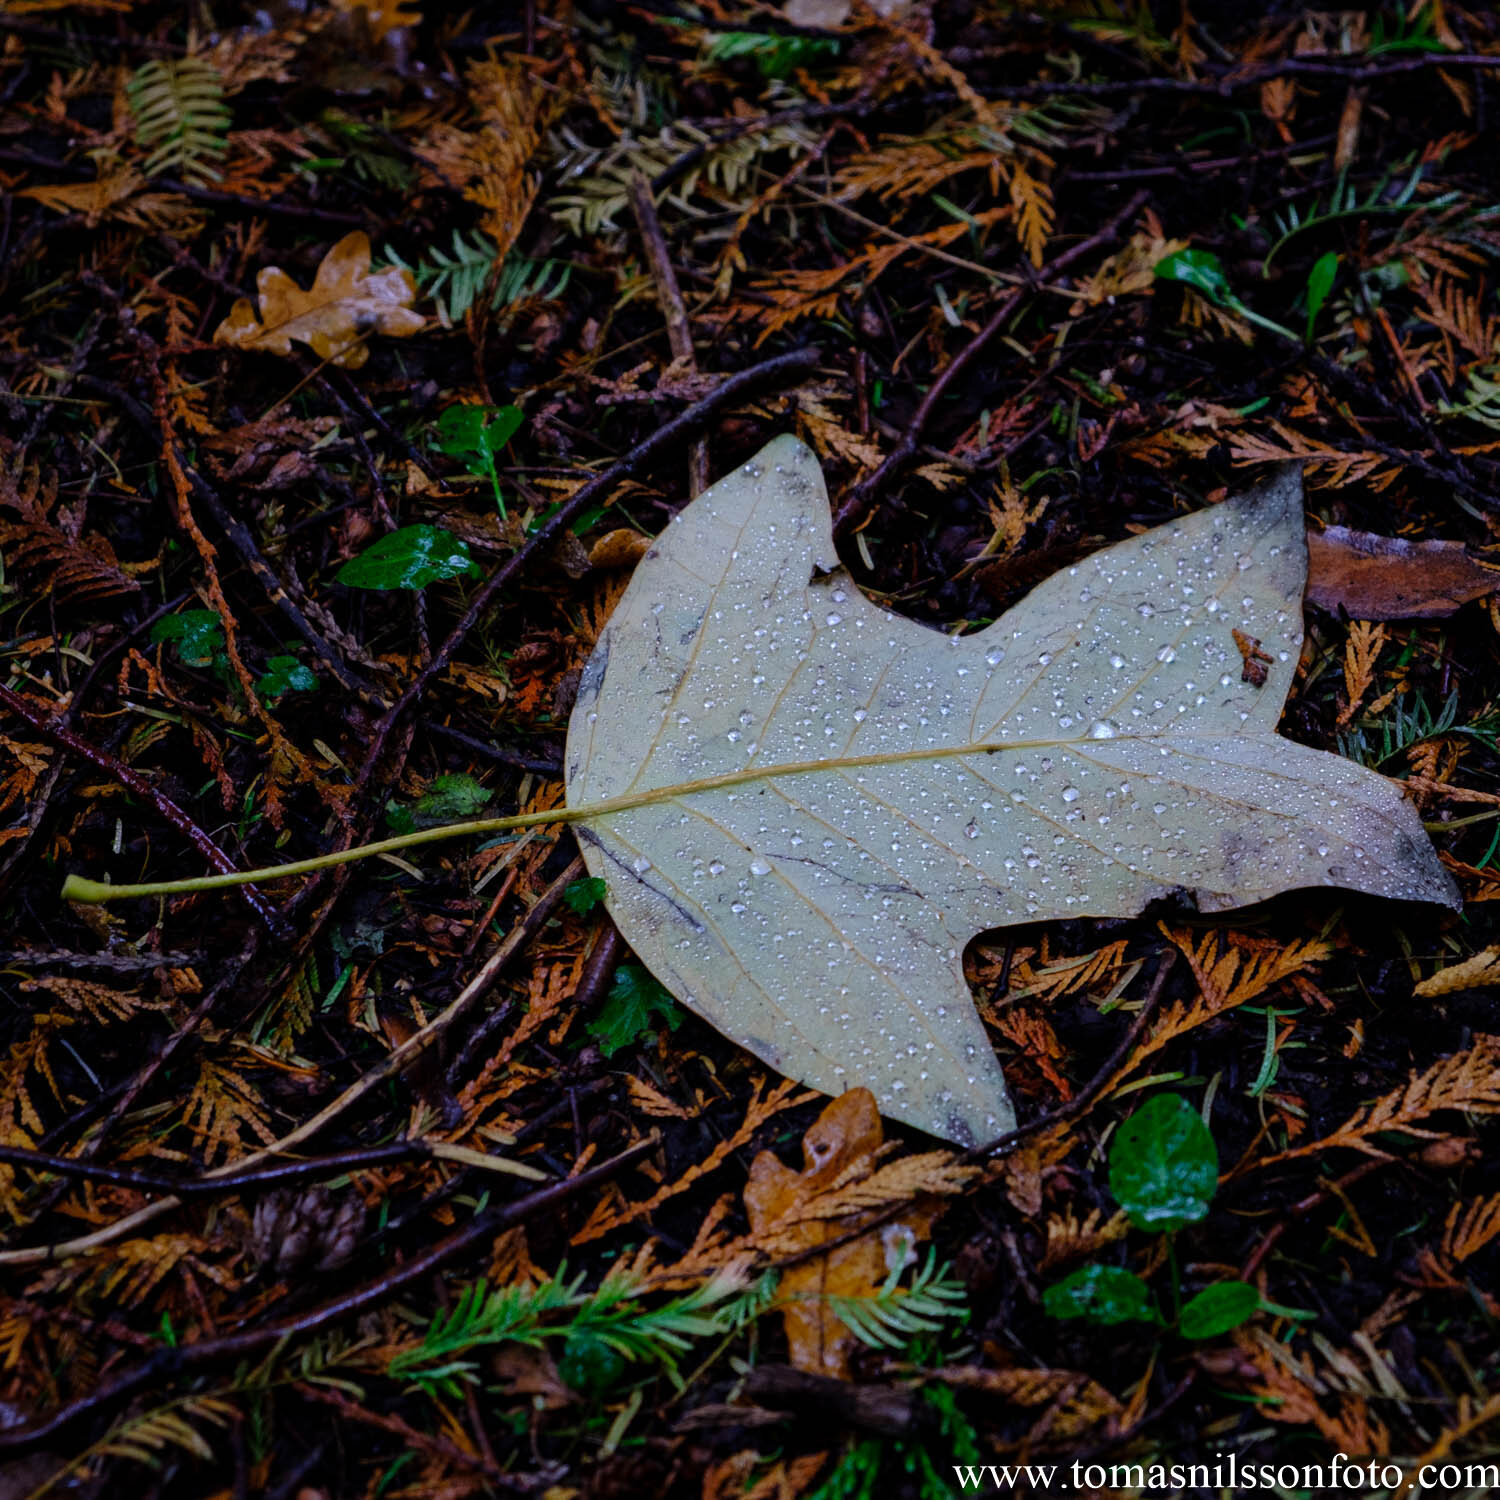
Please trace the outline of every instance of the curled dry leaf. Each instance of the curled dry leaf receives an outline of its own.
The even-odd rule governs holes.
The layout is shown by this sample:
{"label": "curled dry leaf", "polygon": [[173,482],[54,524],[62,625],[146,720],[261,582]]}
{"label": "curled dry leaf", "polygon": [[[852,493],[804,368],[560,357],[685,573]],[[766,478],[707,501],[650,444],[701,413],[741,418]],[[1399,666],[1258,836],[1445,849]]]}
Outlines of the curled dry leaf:
{"label": "curled dry leaf", "polygon": [[[875,1098],[867,1089],[855,1088],[831,1102],[803,1138],[804,1169],[788,1168],[769,1150],[756,1155],[743,1196],[753,1233],[762,1240],[773,1240],[779,1255],[793,1255],[847,1235],[871,1217],[871,1212],[839,1217],[819,1217],[819,1200],[870,1177],[884,1137]],[[785,1270],[777,1292],[794,1367],[843,1379],[850,1378],[849,1359],[859,1343],[826,1301],[830,1297],[872,1297],[879,1291],[889,1272],[887,1253],[903,1255],[928,1235],[934,1214],[931,1207],[916,1201],[899,1219]]]}
{"label": "curled dry leaf", "polygon": [[1341,608],[1353,619],[1369,621],[1447,616],[1464,604],[1500,591],[1500,568],[1475,557],[1462,542],[1439,540],[1416,542],[1333,526],[1308,533],[1309,567],[1306,600],[1334,613]]}
{"label": "curled dry leaf", "polygon": [[310,291],[303,292],[287,274],[275,266],[262,269],[257,279],[260,308],[258,320],[250,300],[241,298],[215,332],[215,342],[282,355],[290,354],[293,339],[305,343],[320,357],[345,368],[359,368],[369,357],[365,339],[373,332],[404,338],[421,330],[428,320],[411,308],[418,294],[412,272],[400,267],[370,272],[371,246],[363,231],[351,232],[331,248],[321,262]]}
{"label": "curled dry leaf", "polygon": [[[1299,471],[1285,466],[1266,487],[1120,543],[1056,574],[984,632],[949,637],[887,612],[863,596],[838,564],[821,472],[807,447],[783,437],[684,509],[637,568],[583,675],[567,741],[567,793],[590,874],[608,880],[607,907],[624,937],[675,996],[778,1070],[829,1093],[868,1086],[886,1114],[965,1145],[995,1136],[1015,1122],[1002,1075],[962,973],[962,948],[981,929],[1070,916],[1131,916],[1151,901],[1177,893],[1212,911],[1319,884],[1455,905],[1458,897],[1412,809],[1390,782],[1350,761],[1279,738],[1275,731],[1300,652],[1306,555]],[[1249,682],[1235,632],[1254,642],[1265,675]]]}

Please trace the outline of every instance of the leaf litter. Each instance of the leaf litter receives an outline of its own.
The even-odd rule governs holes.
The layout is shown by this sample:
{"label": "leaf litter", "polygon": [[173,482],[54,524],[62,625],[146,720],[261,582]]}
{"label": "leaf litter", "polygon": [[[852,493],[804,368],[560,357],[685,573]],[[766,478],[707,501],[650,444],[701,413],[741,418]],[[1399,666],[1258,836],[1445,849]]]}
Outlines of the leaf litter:
{"label": "leaf litter", "polygon": [[[1460,3],[1210,19],[1143,6],[1092,20],[1073,6],[520,6],[502,33],[413,5],[309,4],[202,27],[150,1],[120,8],[38,6],[6,26],[0,332],[0,525],[7,676],[0,688],[0,896],[6,920],[0,1060],[0,1487],[209,1493],[806,1496],[948,1495],[955,1464],[1201,1460],[1204,1433],[1243,1462],[1292,1463],[1336,1449],[1363,1463],[1483,1465],[1496,1432],[1500,912],[1496,595],[1470,592],[1497,543],[1494,190],[1483,130],[1498,37],[1487,9]],[[1464,913],[1322,886],[1220,914],[1189,909],[1190,882],[1138,917],[1042,916],[940,944],[954,948],[1021,1123],[984,1161],[886,1119],[875,1150],[814,1192],[791,1165],[821,1116],[874,1101],[806,1092],[675,1003],[621,937],[563,825],[563,731],[587,663],[637,565],[706,472],[732,472],[787,431],[816,450],[848,572],[809,586],[971,638],[1039,583],[1299,464],[1311,532],[1376,539],[1367,575],[1305,616],[1301,646],[1237,619],[1226,642],[1235,691],[1277,693],[1282,735],[1390,779],[1467,899]],[[251,893],[59,906],[56,874],[89,869],[128,882],[304,858],[471,810],[544,821]],[[1213,1137],[1220,1169],[1207,1212],[1167,1234],[1127,1216],[1140,1185],[1112,1184],[1123,1126],[1172,1099]],[[764,1152],[797,1206],[752,1231],[744,1191]],[[258,272],[311,303],[329,253],[351,273],[324,307],[262,305]],[[883,1236],[942,1200],[915,1261]],[[810,1337],[788,1342],[788,1279],[801,1276]],[[484,413],[484,444],[442,425],[452,407]],[[1097,813],[1071,771],[1052,809]],[[211,340],[239,302],[248,347]],[[336,581],[361,556],[376,590]],[[827,1274],[856,1245],[857,1281]]]}

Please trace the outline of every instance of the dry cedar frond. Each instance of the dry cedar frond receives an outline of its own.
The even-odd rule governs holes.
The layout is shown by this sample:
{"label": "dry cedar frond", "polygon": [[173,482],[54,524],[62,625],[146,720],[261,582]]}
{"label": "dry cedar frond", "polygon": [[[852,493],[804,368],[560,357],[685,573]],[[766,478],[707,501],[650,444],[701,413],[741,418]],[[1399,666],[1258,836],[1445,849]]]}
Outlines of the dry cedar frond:
{"label": "dry cedar frond", "polygon": [[1337,720],[1339,727],[1347,727],[1373,683],[1375,662],[1386,640],[1386,632],[1383,625],[1366,621],[1353,621],[1350,626],[1343,666],[1346,700]]}
{"label": "dry cedar frond", "polygon": [[1342,1147],[1380,1158],[1388,1155],[1373,1144],[1370,1137],[1394,1130],[1430,1139],[1438,1134],[1418,1123],[1446,1109],[1486,1114],[1500,1112],[1500,1037],[1482,1036],[1471,1048],[1439,1061],[1403,1086],[1361,1107],[1332,1134],[1256,1162],[1257,1168]]}
{"label": "dry cedar frond", "polygon": [[1126,1072],[1179,1037],[1214,1018],[1244,1004],[1330,955],[1332,945],[1317,939],[1281,945],[1232,933],[1207,933],[1197,942],[1189,930],[1175,931],[1162,926],[1161,930],[1185,956],[1199,988],[1199,998],[1190,1002],[1175,1002],[1163,1011],[1147,1037],[1129,1061]]}
{"label": "dry cedar frond", "polygon": [[1353,483],[1363,483],[1378,492],[1388,488],[1400,473],[1400,467],[1384,455],[1362,450],[1341,450],[1293,431],[1280,422],[1273,420],[1267,424],[1273,437],[1245,429],[1230,436],[1230,454],[1237,463],[1298,462],[1304,465],[1308,483],[1316,487],[1340,487]]}
{"label": "dry cedar frond", "polygon": [[811,1091],[794,1092],[798,1086],[792,1080],[783,1080],[766,1093],[762,1083],[753,1092],[744,1120],[733,1134],[717,1143],[703,1160],[674,1177],[644,1202],[615,1205],[603,1198],[586,1224],[571,1238],[574,1245],[588,1243],[652,1212],[664,1202],[679,1195],[722,1164],[749,1142],[764,1123],[779,1113],[816,1097]]}
{"label": "dry cedar frond", "polygon": [[1129,1219],[1123,1210],[1118,1210],[1106,1220],[1102,1209],[1092,1208],[1081,1222],[1070,1207],[1059,1214],[1049,1214],[1046,1224],[1046,1243],[1038,1267],[1042,1272],[1054,1272],[1091,1256],[1107,1245],[1123,1239],[1129,1231]]}
{"label": "dry cedar frond", "polygon": [[200,1061],[198,1075],[187,1098],[182,1117],[205,1164],[212,1164],[218,1156],[231,1161],[247,1151],[244,1138],[247,1133],[262,1145],[270,1145],[276,1137],[266,1117],[266,1107],[259,1093],[238,1070],[204,1057]]}
{"label": "dry cedar frond", "polygon": [[1077,299],[1070,310],[1074,316],[1086,306],[1096,306],[1121,296],[1150,294],[1157,283],[1153,269],[1161,260],[1187,248],[1187,241],[1164,237],[1160,227],[1151,215],[1151,229],[1133,235],[1124,248],[1105,258],[1093,272],[1079,278],[1076,284]]}
{"label": "dry cedar frond", "polygon": [[1486,986],[1500,984],[1500,947],[1489,947],[1465,960],[1442,969],[1417,984],[1414,989],[1414,995],[1423,998],[1430,998]]}
{"label": "dry cedar frond", "polygon": [[997,1028],[1043,1075],[1065,1101],[1072,1097],[1071,1087],[1054,1065],[1067,1054],[1051,1025],[1033,1004],[1009,1005],[993,1020]]}
{"label": "dry cedar frond", "polygon": [[827,402],[836,395],[832,390],[808,390],[797,391],[796,400],[800,421],[820,458],[837,457],[862,469],[875,469],[882,460],[881,450],[873,440],[849,431],[829,408]]}
{"label": "dry cedar frond", "polygon": [[885,201],[921,197],[941,188],[952,178],[968,171],[986,170],[991,194],[999,192],[1000,172],[998,155],[972,125],[941,127],[924,137],[883,140],[875,151],[855,154],[843,162],[833,180],[838,196],[851,198],[870,193]]}
{"label": "dry cedar frond", "polygon": [[206,1273],[207,1267],[197,1254],[205,1248],[202,1240],[195,1235],[169,1233],[129,1239],[107,1247],[94,1256],[76,1258],[42,1271],[35,1284],[35,1290],[47,1292],[70,1290],[81,1298],[113,1297],[126,1306],[138,1306],[186,1261],[199,1273]]}
{"label": "dry cedar frond", "polygon": [[859,273],[860,292],[865,293],[884,271],[908,254],[919,253],[924,247],[944,247],[974,230],[979,230],[1012,214],[1010,206],[975,214],[967,221],[957,221],[914,236],[898,235],[890,239],[876,239],[855,255],[835,266],[789,267],[752,285],[771,305],[757,315],[764,328],[756,344],[805,317],[831,317],[838,309],[840,289]]}
{"label": "dry cedar frond", "polygon": [[72,509],[58,504],[58,481],[55,475],[42,476],[34,467],[19,475],[0,466],[0,546],[10,567],[27,579],[30,589],[74,603],[139,592],[139,586],[120,565],[108,540],[95,528],[86,528],[87,510],[82,502]]}
{"label": "dry cedar frond", "polygon": [[869,1174],[808,1196],[789,1206],[783,1216],[762,1223],[753,1236],[754,1242],[770,1254],[789,1254],[794,1242],[800,1243],[798,1227],[809,1223],[833,1221],[924,1196],[948,1196],[959,1192],[978,1175],[981,1169],[960,1165],[954,1152],[933,1151],[899,1159]]}
{"label": "dry cedar frond", "polygon": [[1417,291],[1423,306],[1417,315],[1452,339],[1466,352],[1479,360],[1492,357],[1500,340],[1500,315],[1483,313],[1482,308],[1486,289],[1482,283],[1470,293],[1454,277],[1441,275],[1418,284]]}
{"label": "dry cedar frond", "polygon": [[20,988],[24,993],[43,992],[54,995],[70,1009],[82,1013],[101,1025],[127,1019],[140,1011],[162,1009],[164,1002],[151,1000],[137,993],[121,990],[102,983],[64,975],[43,975],[21,981]]}
{"label": "dry cedar frond", "polygon": [[1439,1252],[1450,1263],[1460,1263],[1472,1257],[1500,1235],[1500,1193],[1486,1198],[1475,1198],[1466,1203],[1453,1203],[1446,1219]]}
{"label": "dry cedar frond", "polygon": [[1065,958],[1033,969],[1030,959],[1022,959],[1014,969],[1008,999],[1035,998],[1052,1003],[1070,993],[1077,993],[1108,981],[1124,966],[1128,941],[1121,940],[1106,945],[1088,954]]}
{"label": "dry cedar frond", "polygon": [[96,180],[77,183],[39,185],[17,191],[16,196],[32,198],[61,214],[81,214],[91,229],[106,221],[156,232],[190,237],[199,233],[206,216],[187,198],[174,192],[144,191],[146,178],[126,164],[101,172]]}

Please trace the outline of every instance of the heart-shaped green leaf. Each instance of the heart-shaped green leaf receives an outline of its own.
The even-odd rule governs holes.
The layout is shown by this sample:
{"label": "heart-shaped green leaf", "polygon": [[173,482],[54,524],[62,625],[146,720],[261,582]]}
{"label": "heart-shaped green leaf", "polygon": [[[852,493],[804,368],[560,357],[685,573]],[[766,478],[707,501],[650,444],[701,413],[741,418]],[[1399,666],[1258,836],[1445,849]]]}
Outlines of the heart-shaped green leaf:
{"label": "heart-shaped green leaf", "polygon": [[1166,1232],[1200,1220],[1206,1213],[1217,1188],[1218,1158],[1216,1143],[1203,1120],[1187,1101],[1174,1094],[1157,1094],[1121,1125],[1111,1145],[1109,1166],[1111,1191],[1137,1228]]}

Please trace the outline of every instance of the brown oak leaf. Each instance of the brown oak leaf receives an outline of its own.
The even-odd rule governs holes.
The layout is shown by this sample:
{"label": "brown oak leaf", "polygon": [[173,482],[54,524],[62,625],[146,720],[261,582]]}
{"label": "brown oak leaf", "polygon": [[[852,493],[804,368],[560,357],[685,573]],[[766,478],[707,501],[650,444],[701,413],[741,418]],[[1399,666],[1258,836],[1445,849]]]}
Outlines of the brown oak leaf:
{"label": "brown oak leaf", "polygon": [[[858,1087],[835,1098],[803,1137],[804,1167],[800,1172],[785,1165],[769,1150],[756,1155],[743,1196],[754,1235],[775,1242],[778,1254],[796,1253],[842,1238],[877,1216],[874,1211],[822,1217],[820,1201],[872,1176],[884,1131],[873,1093]],[[859,1343],[830,1306],[829,1297],[874,1297],[889,1275],[888,1255],[908,1255],[911,1246],[927,1236],[935,1213],[932,1199],[914,1201],[898,1219],[785,1270],[778,1293],[792,1364],[797,1368],[846,1380],[850,1378],[849,1360]]]}
{"label": "brown oak leaf", "polygon": [[369,357],[365,338],[374,331],[402,338],[420,331],[428,320],[411,308],[418,292],[411,272],[399,266],[372,273],[370,242],[365,232],[355,230],[329,249],[318,269],[311,289],[305,292],[279,267],[265,267],[257,277],[260,311],[258,320],[250,299],[240,299],[215,332],[215,342],[284,355],[290,354],[292,340],[304,341],[320,357],[345,368],[359,368]]}

